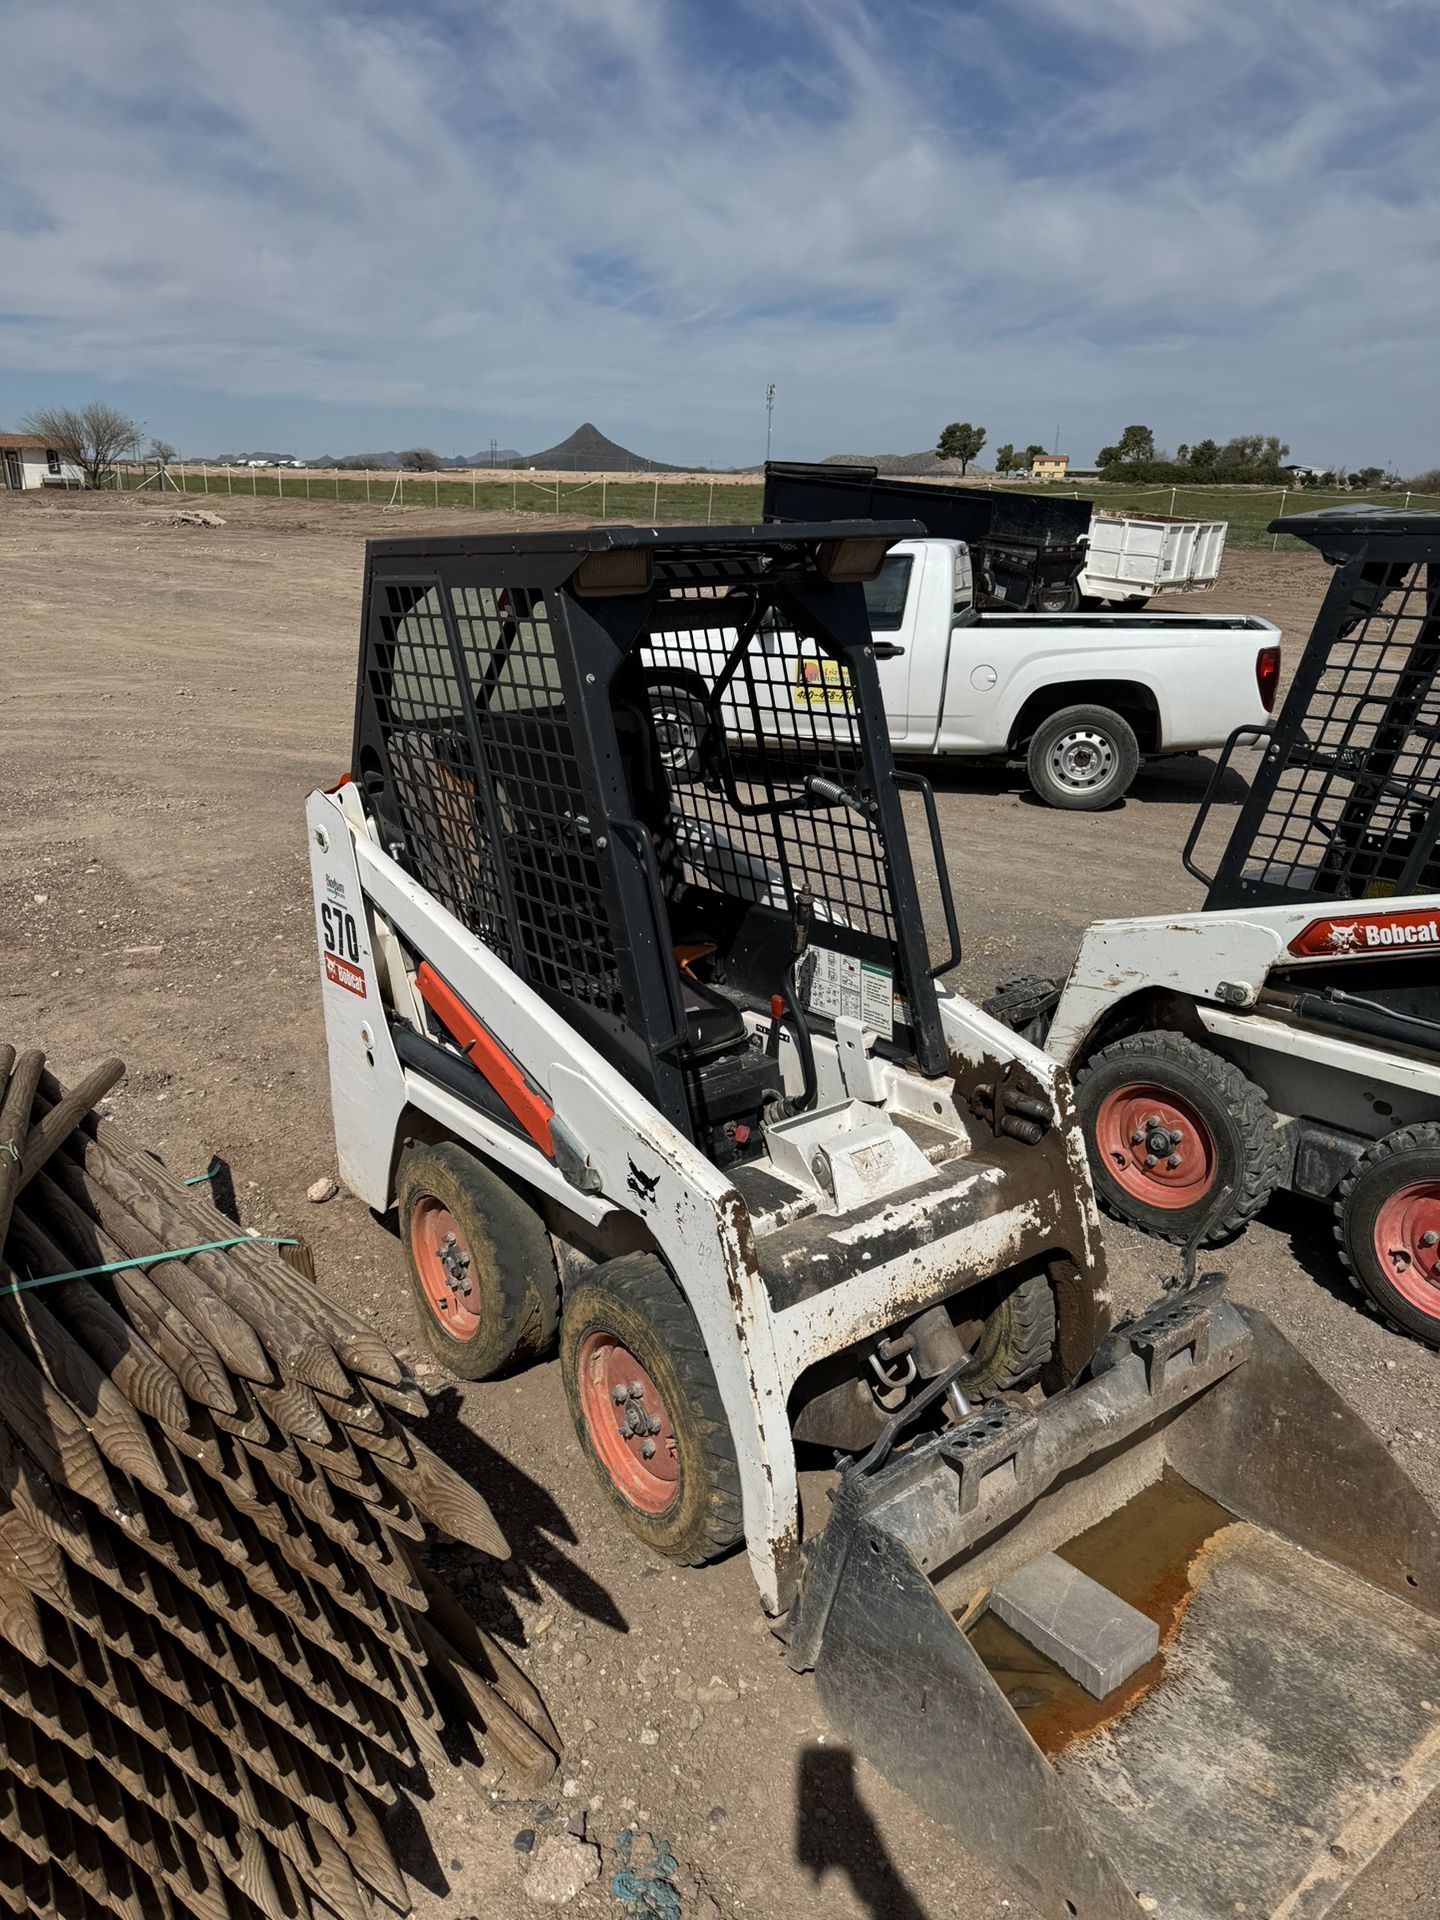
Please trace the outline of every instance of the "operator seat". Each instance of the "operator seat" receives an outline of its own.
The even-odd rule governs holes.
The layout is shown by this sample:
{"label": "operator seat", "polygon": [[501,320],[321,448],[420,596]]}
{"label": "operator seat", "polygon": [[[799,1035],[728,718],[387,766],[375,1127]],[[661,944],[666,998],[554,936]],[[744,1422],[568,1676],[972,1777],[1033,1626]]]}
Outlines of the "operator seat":
{"label": "operator seat", "polygon": [[[672,795],[653,719],[642,693],[637,699],[617,694],[612,703],[612,714],[632,816],[651,837],[662,878],[668,917],[676,881],[671,812]],[[719,989],[694,977],[687,964],[676,958],[688,1031],[677,1052],[681,1065],[696,1066],[747,1046],[749,1035],[740,1011]],[[714,948],[701,929],[693,939],[677,940],[674,924],[669,927],[672,951],[682,948]]]}

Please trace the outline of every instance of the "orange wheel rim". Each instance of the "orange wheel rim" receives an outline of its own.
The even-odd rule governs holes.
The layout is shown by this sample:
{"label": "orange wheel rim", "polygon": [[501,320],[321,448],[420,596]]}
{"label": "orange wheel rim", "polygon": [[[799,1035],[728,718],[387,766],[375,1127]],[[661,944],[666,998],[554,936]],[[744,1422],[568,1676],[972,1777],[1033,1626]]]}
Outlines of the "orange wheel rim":
{"label": "orange wheel rim", "polygon": [[1129,1196],[1157,1209],[1180,1211],[1204,1199],[1214,1186],[1218,1156],[1212,1132],[1193,1106],[1172,1091],[1144,1082],[1124,1085],[1103,1097],[1094,1120],[1097,1156],[1116,1185]]}
{"label": "orange wheel rim", "polygon": [[414,1203],[410,1218],[411,1250],[426,1302],[435,1318],[453,1340],[467,1341],[475,1337],[480,1327],[480,1315],[477,1309],[478,1285],[471,1252],[452,1212],[436,1197],[424,1194]]}
{"label": "orange wheel rim", "polygon": [[676,1441],[668,1410],[650,1374],[617,1338],[598,1329],[585,1336],[576,1360],[580,1408],[590,1440],[612,1483],[630,1504],[649,1515],[662,1513],[676,1497],[679,1475]]}
{"label": "orange wheel rim", "polygon": [[1423,1181],[1401,1187],[1383,1203],[1377,1215],[1373,1231],[1374,1252],[1381,1272],[1398,1293],[1411,1305],[1432,1318],[1440,1319],[1440,1200],[1440,1181]]}

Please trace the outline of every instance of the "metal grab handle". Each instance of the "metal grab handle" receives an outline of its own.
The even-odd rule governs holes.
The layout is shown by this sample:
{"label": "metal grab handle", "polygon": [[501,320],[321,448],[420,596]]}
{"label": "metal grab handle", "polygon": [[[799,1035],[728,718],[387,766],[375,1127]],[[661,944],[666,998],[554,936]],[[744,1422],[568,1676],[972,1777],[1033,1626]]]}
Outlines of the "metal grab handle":
{"label": "metal grab handle", "polygon": [[684,1004],[681,978],[667,937],[668,915],[665,908],[663,883],[650,834],[639,821],[629,818],[612,816],[608,823],[611,831],[635,842],[645,872],[652,925],[660,958],[671,1027],[669,1034],[653,1037],[658,1052],[681,1044],[688,1035],[688,1015]]}
{"label": "metal grab handle", "polygon": [[872,644],[873,656],[877,659],[891,659],[904,657],[906,650],[903,646],[890,642],[877,641]]}
{"label": "metal grab handle", "polygon": [[937,879],[950,947],[949,957],[930,968],[930,977],[936,980],[959,964],[962,956],[962,943],[943,845],[939,820],[932,787],[923,776],[896,768],[890,771],[895,786],[919,791],[925,809]]}
{"label": "metal grab handle", "polygon": [[1182,851],[1182,863],[1186,871],[1208,888],[1213,882],[1213,876],[1200,869],[1192,857],[1222,777],[1228,767],[1233,749],[1244,739],[1268,740],[1273,738],[1275,725],[1272,721],[1259,725],[1242,725],[1233,730],[1226,739],[1220,757],[1215,766]]}

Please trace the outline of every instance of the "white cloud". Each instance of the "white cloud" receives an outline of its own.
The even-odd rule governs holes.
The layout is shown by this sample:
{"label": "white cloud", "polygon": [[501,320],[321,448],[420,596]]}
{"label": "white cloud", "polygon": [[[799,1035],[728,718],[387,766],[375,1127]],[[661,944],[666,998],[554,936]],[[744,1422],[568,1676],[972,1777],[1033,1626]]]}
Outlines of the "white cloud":
{"label": "white cloud", "polygon": [[910,449],[958,414],[987,422],[994,440],[1048,438],[1058,416],[1077,455],[1137,417],[1171,440],[1250,429],[1279,431],[1306,456],[1432,463],[1428,330],[1436,308],[1434,35],[1425,6],[1250,0],[1017,0],[1004,16],[946,5],[731,5],[729,40],[678,0],[500,0],[409,9],[267,0],[153,0],[142,10],[78,0],[43,9],[0,0],[11,90],[28,111],[0,117],[0,365],[250,397],[272,419],[296,398],[333,403],[358,425],[375,406],[453,407],[457,448],[494,429],[534,446],[585,416],[657,456],[740,459],[755,452],[764,381],[778,380],[777,451]]}

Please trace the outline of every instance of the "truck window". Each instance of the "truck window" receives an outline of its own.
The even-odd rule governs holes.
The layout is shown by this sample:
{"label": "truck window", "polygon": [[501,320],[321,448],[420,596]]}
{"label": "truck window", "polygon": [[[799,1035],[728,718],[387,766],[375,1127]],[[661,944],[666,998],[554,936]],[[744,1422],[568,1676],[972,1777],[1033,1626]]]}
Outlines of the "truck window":
{"label": "truck window", "polygon": [[883,563],[878,575],[864,586],[864,592],[872,632],[897,631],[902,624],[913,558],[906,555],[890,555]]}

